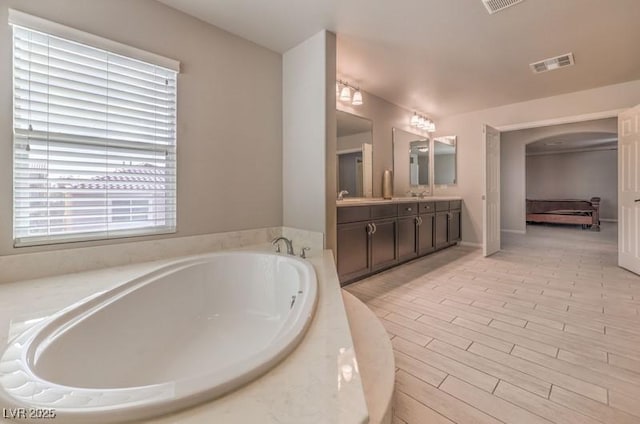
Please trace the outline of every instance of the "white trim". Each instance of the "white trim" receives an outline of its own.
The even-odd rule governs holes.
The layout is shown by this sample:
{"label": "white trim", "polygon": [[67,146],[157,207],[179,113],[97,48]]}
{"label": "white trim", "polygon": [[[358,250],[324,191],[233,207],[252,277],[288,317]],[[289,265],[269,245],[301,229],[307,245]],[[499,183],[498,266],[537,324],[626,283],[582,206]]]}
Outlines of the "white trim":
{"label": "white trim", "polygon": [[618,219],[614,219],[600,218],[600,221],[603,222],[617,223],[618,221]]}
{"label": "white trim", "polygon": [[580,122],[617,117],[619,113],[628,109],[617,109],[613,110],[591,113],[587,114],[567,116],[538,121],[512,124],[494,127],[498,130],[502,132],[518,130],[556,125]]}
{"label": "white trim", "polygon": [[337,150],[336,153],[338,156],[344,154],[357,153],[362,152],[362,148],[352,148],[354,149],[349,149]]}
{"label": "white trim", "polygon": [[13,9],[8,9],[8,20],[9,24],[19,26],[46,33],[55,36],[108,51],[117,54],[153,64],[180,73],[180,62],[176,60],[143,50],[95,35],[82,31]]}
{"label": "white trim", "polygon": [[501,229],[501,232],[517,234],[523,235],[526,234],[526,230],[521,230],[505,229]]}
{"label": "white trim", "polygon": [[458,243],[460,244],[458,245],[468,247],[481,248],[482,246],[482,244],[481,243],[477,243],[462,241]]}

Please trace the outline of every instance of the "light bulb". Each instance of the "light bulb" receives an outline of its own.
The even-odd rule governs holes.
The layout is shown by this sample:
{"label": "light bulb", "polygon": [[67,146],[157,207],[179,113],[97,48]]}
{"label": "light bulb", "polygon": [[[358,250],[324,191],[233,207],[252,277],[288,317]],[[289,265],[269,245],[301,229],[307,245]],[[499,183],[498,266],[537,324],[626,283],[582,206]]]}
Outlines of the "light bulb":
{"label": "light bulb", "polygon": [[423,129],[424,129],[426,125],[426,121],[424,117],[420,116],[418,122],[418,128]]}
{"label": "light bulb", "polygon": [[352,105],[358,106],[363,104],[363,100],[361,91],[359,89],[354,92],[352,101]]}
{"label": "light bulb", "polygon": [[417,114],[417,113],[414,112],[414,114],[411,118],[410,122],[411,126],[416,127],[418,126],[419,122],[419,118]]}
{"label": "light bulb", "polygon": [[341,101],[350,101],[351,99],[351,92],[349,87],[348,86],[344,86],[342,89],[339,97]]}

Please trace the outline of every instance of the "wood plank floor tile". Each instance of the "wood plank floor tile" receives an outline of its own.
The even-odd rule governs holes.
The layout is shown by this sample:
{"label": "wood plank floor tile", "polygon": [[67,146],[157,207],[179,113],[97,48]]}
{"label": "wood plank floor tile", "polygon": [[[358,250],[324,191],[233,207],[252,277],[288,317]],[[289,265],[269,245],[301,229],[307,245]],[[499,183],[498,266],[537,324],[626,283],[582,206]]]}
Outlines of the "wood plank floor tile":
{"label": "wood plank floor tile", "polygon": [[518,370],[538,377],[553,384],[569,389],[595,400],[606,404],[607,400],[607,392],[604,388],[540,365],[530,361],[509,354],[505,354],[494,349],[475,343],[469,347],[469,351],[493,360],[498,361]]}
{"label": "wood plank floor tile", "polygon": [[640,374],[640,361],[623,356],[613,354],[609,354],[609,363],[616,367],[622,368],[633,371]]}
{"label": "wood plank floor tile", "polygon": [[447,373],[440,370],[424,362],[395,349],[394,350],[394,355],[396,363],[396,367],[418,378],[423,381],[432,385],[438,387],[446,377]]}
{"label": "wood plank floor tile", "polygon": [[427,317],[422,316],[418,321],[410,320],[394,313],[385,316],[385,320],[390,321],[420,333],[425,336],[435,338],[463,349],[469,347],[472,341],[469,339],[461,337],[452,332],[448,332],[451,327],[445,329],[439,328],[439,326],[428,325],[421,321]]}
{"label": "wood plank floor tile", "polygon": [[500,421],[467,404],[459,399],[433,387],[424,383],[410,374],[401,371],[397,373],[397,390],[408,395],[424,404],[424,405],[458,423],[496,424],[500,424]]}
{"label": "wood plank floor tile", "polygon": [[481,390],[452,376],[448,376],[440,387],[441,390],[463,401],[508,424],[519,424],[523,423],[534,424],[549,424],[551,421],[545,419],[498,397]]}
{"label": "wood plank floor tile", "polygon": [[574,410],[578,412],[596,419],[604,423],[611,424],[638,424],[638,417],[632,415],[620,410],[593,400],[558,386],[553,386],[551,392],[550,399],[555,402]]}
{"label": "wood plank floor tile", "polygon": [[640,300],[640,277],[617,267],[616,224],[603,223],[601,233],[559,226],[530,226],[526,235],[503,234],[503,251],[485,259],[476,248],[456,246],[382,272],[345,288],[370,305],[390,335],[396,359],[396,391],[394,424],[546,423],[567,424],[640,424]]}
{"label": "wood plank floor tile", "polygon": [[413,330],[404,326],[400,325],[386,319],[386,315],[381,321],[387,332],[393,335],[399,336],[413,341],[415,343],[425,346],[434,339],[432,337],[426,336],[419,332]]}
{"label": "wood plank floor tile", "polygon": [[457,424],[406,394],[400,391],[396,391],[395,396],[395,407],[394,412],[397,416],[408,424]]}
{"label": "wood plank floor tile", "polygon": [[613,390],[609,392],[609,405],[614,408],[616,408],[628,413],[634,415],[638,418],[638,422],[640,422],[640,405],[639,400],[637,396],[629,395],[628,392],[622,392]]}
{"label": "wood plank floor tile", "polygon": [[467,365],[482,371],[501,380],[509,382],[530,392],[542,397],[548,397],[551,388],[551,384],[529,374],[524,373],[500,363],[492,361],[486,358],[436,340],[427,345],[427,349],[432,350],[441,354],[449,357]]}
{"label": "wood plank floor tile", "polygon": [[580,424],[601,424],[596,419],[589,417],[542,397],[537,396],[518,387],[510,384],[504,381],[500,381],[494,393],[498,397],[503,399],[557,424],[573,423]]}
{"label": "wood plank floor tile", "polygon": [[[406,340],[396,336],[392,341],[393,348],[397,351],[423,362],[427,363],[444,373],[452,375],[491,393],[498,382],[498,379],[485,373],[450,358]],[[420,378],[416,373],[414,375]],[[440,384],[440,380],[436,386]]]}
{"label": "wood plank floor tile", "polygon": [[[509,352],[513,347],[513,343],[488,335],[484,332],[477,329],[489,328],[485,325],[477,324],[471,321],[465,320],[459,317],[454,320],[454,323],[439,322],[426,316],[422,316],[416,321],[436,328],[437,328],[450,334],[455,334],[468,340],[474,341],[504,352]],[[458,324],[458,322],[463,321],[470,324],[467,326],[463,326]],[[439,337],[434,337],[445,342],[447,341]]]}

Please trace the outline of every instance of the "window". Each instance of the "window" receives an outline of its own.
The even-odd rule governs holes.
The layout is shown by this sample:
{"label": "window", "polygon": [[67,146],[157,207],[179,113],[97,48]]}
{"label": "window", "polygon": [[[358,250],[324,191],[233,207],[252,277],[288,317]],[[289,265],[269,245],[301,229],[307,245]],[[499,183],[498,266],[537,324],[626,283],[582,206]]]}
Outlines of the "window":
{"label": "window", "polygon": [[[13,21],[14,137],[14,244],[18,246],[111,238],[174,232],[176,225],[176,70],[94,46],[19,25]],[[75,30],[49,23],[55,29]],[[117,44],[106,40],[108,46]]]}

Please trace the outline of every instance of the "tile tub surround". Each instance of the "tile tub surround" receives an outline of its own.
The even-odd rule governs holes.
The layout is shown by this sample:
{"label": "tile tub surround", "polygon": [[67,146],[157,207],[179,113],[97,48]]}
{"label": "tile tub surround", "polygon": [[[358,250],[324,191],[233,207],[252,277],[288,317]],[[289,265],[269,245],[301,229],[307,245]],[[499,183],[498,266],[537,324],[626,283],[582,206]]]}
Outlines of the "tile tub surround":
{"label": "tile tub surround", "polygon": [[[283,361],[260,378],[221,398],[175,413],[143,422],[159,424],[193,424],[205,422],[242,423],[248,422],[271,423],[289,422],[302,423],[367,423],[368,415],[360,375],[354,372],[349,380],[342,379],[338,387],[338,365],[353,360],[353,344],[331,252],[325,250],[310,257],[318,278],[318,302],[316,313],[305,337],[294,351]],[[88,296],[114,287],[171,261],[163,260],[100,270],[0,285],[0,342],[3,346],[24,327],[26,321],[40,319]],[[257,246],[249,246],[253,251]]]}
{"label": "tile tub surround", "polygon": [[265,228],[183,237],[178,237],[139,241],[132,240],[121,243],[87,247],[79,247],[30,253],[0,256],[0,284],[9,282],[60,275],[171,258],[212,252],[268,243],[275,237],[282,235],[293,239],[297,255],[302,247],[310,247],[309,256],[322,251],[324,243],[322,233],[283,227],[269,227]]}

